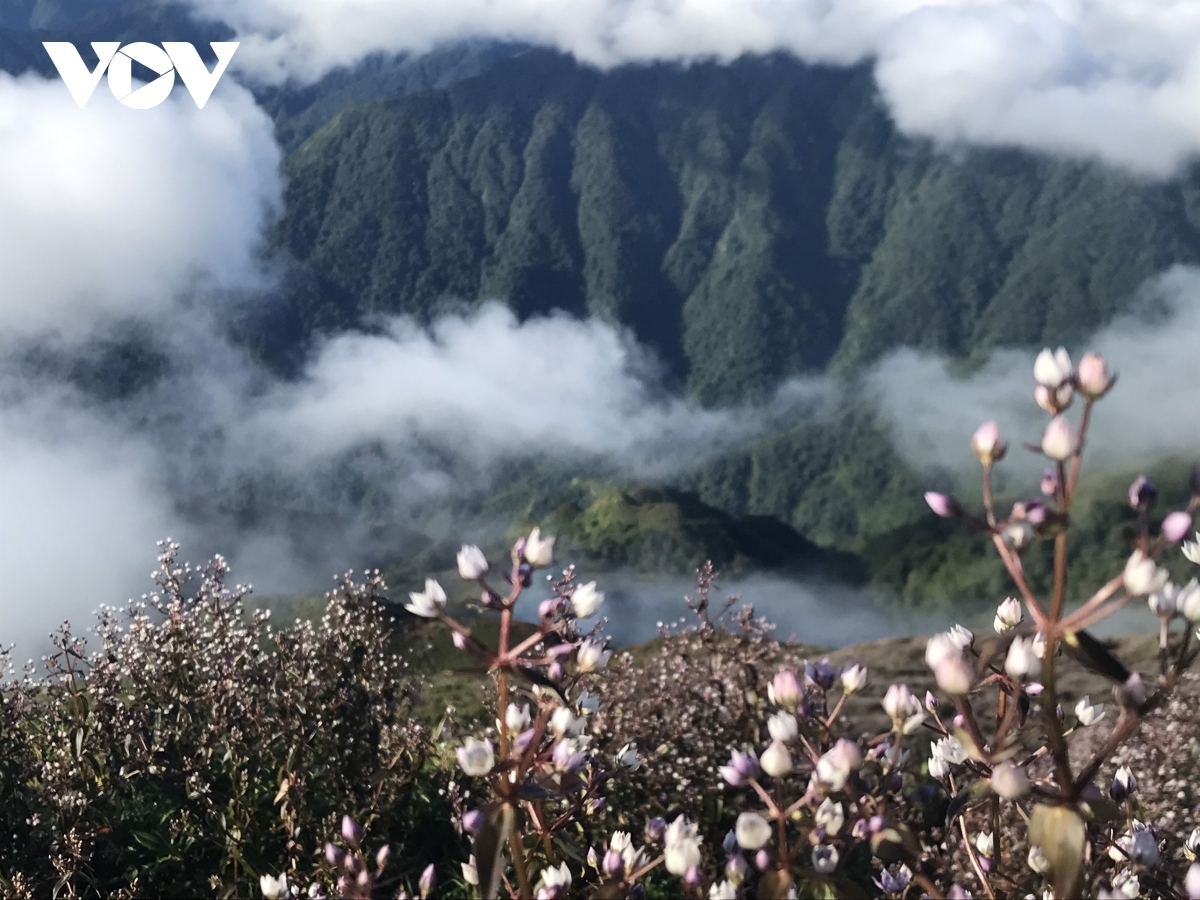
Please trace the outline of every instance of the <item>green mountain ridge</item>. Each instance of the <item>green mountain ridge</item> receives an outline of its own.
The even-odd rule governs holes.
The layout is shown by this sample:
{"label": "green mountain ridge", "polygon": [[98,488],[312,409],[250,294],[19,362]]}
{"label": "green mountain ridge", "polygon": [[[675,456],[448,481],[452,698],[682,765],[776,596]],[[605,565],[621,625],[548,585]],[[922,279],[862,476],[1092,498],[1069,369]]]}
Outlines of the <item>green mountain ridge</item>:
{"label": "green mountain ridge", "polygon": [[[625,66],[602,72],[550,51],[484,43],[449,47],[423,58],[377,57],[306,86],[255,87],[285,149],[286,207],[270,236],[271,252],[289,263],[284,287],[231,326],[237,337],[286,376],[300,370],[312,339],[382,313],[430,321],[446,310],[499,298],[523,318],[559,310],[625,327],[662,358],[679,390],[712,407],[762,401],[789,377],[828,374],[853,398],[858,374],[895,348],[909,345],[975,363],[996,347],[1072,343],[1132,305],[1142,284],[1165,268],[1200,258],[1200,171],[1170,182],[1149,183],[1100,165],[993,148],[948,152],[896,132],[877,96],[869,66],[834,70],[775,54],[719,64]],[[823,412],[660,485],[622,485],[586,498],[548,470],[522,480],[571,545],[611,565],[687,567],[703,555],[767,565],[853,552],[858,573],[913,600],[993,593],[1003,578],[931,519],[921,500],[922,478],[893,448],[885,418],[865,403]],[[118,9],[46,18],[54,32],[28,33],[33,6],[0,22],[0,67],[52,74],[36,39],[135,39],[152,26],[157,39],[213,40],[228,36],[221,26],[195,24],[181,7],[137,0]],[[463,512],[496,521],[524,517],[531,506],[510,488]],[[1122,542],[1123,512],[1107,510],[1095,557],[1109,559]]]}

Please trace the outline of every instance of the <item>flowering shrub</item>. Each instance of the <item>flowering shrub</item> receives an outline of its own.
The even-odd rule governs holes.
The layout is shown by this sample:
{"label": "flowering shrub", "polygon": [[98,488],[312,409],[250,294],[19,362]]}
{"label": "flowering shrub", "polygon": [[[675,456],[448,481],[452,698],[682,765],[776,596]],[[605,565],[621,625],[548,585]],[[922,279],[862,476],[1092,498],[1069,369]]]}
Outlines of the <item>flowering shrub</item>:
{"label": "flowering shrub", "polygon": [[294,881],[317,876],[324,834],[345,810],[387,834],[424,833],[421,855],[456,837],[437,814],[436,781],[416,778],[432,749],[430,738],[411,718],[420,684],[391,648],[378,573],[357,584],[348,575],[329,598],[324,618],[273,631],[264,612],[247,617],[243,608],[244,587],[226,587],[226,564],[219,558],[199,572],[177,562],[177,545],[165,543],[155,577],[159,588],[124,611],[101,610],[94,653],[64,625],[39,679],[31,666],[0,694],[0,788],[0,871],[6,894],[17,896],[149,895],[154,896],[246,895],[262,873],[290,873]]}
{"label": "flowering shrub", "polygon": [[[431,735],[412,718],[421,683],[392,633],[378,573],[332,593],[324,620],[273,633],[264,614],[245,617],[242,588],[227,590],[220,558],[200,573],[178,565],[174,544],[164,546],[156,592],[125,612],[101,611],[98,650],[89,654],[65,626],[40,681],[31,670],[0,693],[1,877],[11,895],[245,894],[256,887],[266,897],[686,897],[697,898],[877,897],[1200,898],[1200,832],[1165,796],[1197,803],[1190,779],[1200,773],[1200,743],[1188,714],[1200,684],[1187,670],[1200,652],[1200,581],[1173,584],[1162,560],[1177,552],[1200,566],[1200,537],[1186,542],[1200,498],[1200,477],[1188,506],[1157,518],[1155,487],[1141,477],[1128,490],[1139,527],[1125,565],[1101,584],[1074,584],[1066,571],[1072,519],[1091,419],[1115,381],[1101,357],[1046,350],[1034,364],[1035,400],[1051,416],[1035,449],[1049,461],[1038,494],[1001,511],[991,483],[1009,448],[996,423],[983,424],[969,442],[983,469],[979,512],[946,494],[928,493],[930,508],[992,544],[1010,576],[1014,593],[997,604],[988,637],[959,626],[928,638],[923,657],[937,691],[870,683],[872,672],[854,659],[837,665],[772,640],[770,626],[732,598],[716,608],[712,566],[700,570],[691,628],[665,628],[652,646],[616,655],[596,623],[605,595],[570,568],[548,577],[535,624],[515,622],[516,605],[553,560],[554,540],[536,529],[515,544],[498,570],[478,547],[463,546],[457,569],[498,627],[498,642],[481,640],[435,579],[409,595],[405,611],[447,629],[458,652],[481,674],[490,723],[463,725],[448,715]],[[1134,672],[1088,630],[1129,603],[1144,603],[1159,644],[1153,672]],[[1060,703],[1060,671],[1070,662],[1112,685],[1112,700],[1091,695]],[[1032,588],[1025,563],[1043,551],[1052,557],[1053,585],[1044,597]],[[882,725],[853,713],[873,693]],[[1078,426],[1063,413],[1079,398]],[[1157,748],[1136,741],[1144,725]]]}

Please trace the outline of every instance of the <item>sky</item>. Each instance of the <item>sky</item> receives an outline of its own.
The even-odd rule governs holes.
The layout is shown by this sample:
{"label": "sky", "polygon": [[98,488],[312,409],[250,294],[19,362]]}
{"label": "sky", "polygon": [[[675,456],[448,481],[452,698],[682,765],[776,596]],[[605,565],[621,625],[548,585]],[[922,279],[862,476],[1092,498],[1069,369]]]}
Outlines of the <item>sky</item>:
{"label": "sky", "polygon": [[[297,504],[347,503],[337,487],[337,462],[358,452],[388,479],[389,502],[416,504],[488,481],[505,462],[524,455],[604,464],[640,477],[662,476],[768,430],[823,394],[820,381],[794,382],[763,406],[707,411],[670,391],[652,354],[609,326],[554,316],[519,322],[499,304],[443,317],[428,327],[393,318],[371,334],[343,334],[319,346],[296,381],[277,382],[218,336],[225,310],[216,298],[269,287],[274,276],[261,257],[263,234],[282,205],[281,155],[268,117],[240,81],[310,80],[379,50],[422,50],[467,36],[517,39],[553,46],[600,66],[656,60],[732,59],[744,53],[783,49],[813,61],[873,64],[881,98],[902,130],[952,144],[1002,145],[1103,160],[1147,178],[1168,178],[1197,153],[1200,127],[1200,4],[1159,0],[869,0],[459,0],[453,3],[352,0],[190,0],[200,13],[228,20],[244,45],[203,111],[181,90],[154,110],[127,110],[101,89],[81,111],[58,81],[0,74],[0,152],[6,171],[0,204],[0,635],[31,647],[58,622],[148,589],[156,540],[170,536],[205,553],[219,550],[234,558],[236,575],[266,591],[300,590],[345,568],[368,527],[347,507],[317,532],[315,549],[281,523],[268,521],[237,530],[237,547],[220,546],[235,526],[202,502],[243,477],[275,469],[316,487]],[[1159,456],[1200,447],[1194,396],[1200,380],[1200,273],[1177,268],[1147,286],[1170,310],[1165,321],[1122,320],[1096,334],[1092,345],[1108,354],[1123,378],[1097,425],[1113,463],[1134,460],[1150,441]],[[872,388],[893,419],[902,453],[918,463],[954,468],[973,463],[966,441],[984,409],[1016,440],[1036,440],[1040,421],[1029,414],[1030,354],[1002,351],[970,379],[954,379],[937,357],[902,350],[872,372]],[[153,392],[124,403],[102,402],[51,377],[30,378],[24,356],[32,346],[86,348],[132,322],[147,329],[174,368]]]}

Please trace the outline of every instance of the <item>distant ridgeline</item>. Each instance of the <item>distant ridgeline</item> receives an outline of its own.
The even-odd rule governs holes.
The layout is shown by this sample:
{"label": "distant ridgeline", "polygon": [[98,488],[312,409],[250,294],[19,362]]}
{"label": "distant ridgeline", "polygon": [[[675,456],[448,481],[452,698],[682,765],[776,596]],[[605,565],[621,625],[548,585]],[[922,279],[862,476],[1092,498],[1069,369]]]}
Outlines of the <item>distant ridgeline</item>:
{"label": "distant ridgeline", "polygon": [[[1200,258],[1200,176],[1152,185],[1100,166],[1004,150],[964,150],[950,155],[897,134],[875,92],[869,69],[814,68],[782,55],[743,59],[729,65],[629,66],[601,73],[551,51],[482,43],[449,48],[419,59],[376,58],[307,87],[260,91],[286,151],[287,206],[270,239],[295,274],[284,291],[237,323],[237,334],[281,372],[291,371],[313,333],[346,327],[368,312],[401,313],[429,320],[451,299],[471,303],[498,297],[524,317],[556,309],[622,324],[659,353],[682,389],[708,405],[764,399],[785,377],[828,371],[846,378],[901,344],[977,360],[990,346],[1069,343],[1128,306],[1140,284],[1172,264]],[[836,420],[807,423],[689,473],[677,484],[727,514],[772,517],[822,546],[861,553],[876,578],[915,599],[1003,585],[993,564],[950,541],[930,551],[927,518],[916,477],[890,447],[886,428],[867,408]],[[9,0],[0,15],[0,64],[11,71],[48,68],[38,40],[215,40],[230,36],[221,27],[193,25],[181,8],[85,0]],[[1114,507],[1101,540],[1109,553],[1120,545],[1123,514]]]}

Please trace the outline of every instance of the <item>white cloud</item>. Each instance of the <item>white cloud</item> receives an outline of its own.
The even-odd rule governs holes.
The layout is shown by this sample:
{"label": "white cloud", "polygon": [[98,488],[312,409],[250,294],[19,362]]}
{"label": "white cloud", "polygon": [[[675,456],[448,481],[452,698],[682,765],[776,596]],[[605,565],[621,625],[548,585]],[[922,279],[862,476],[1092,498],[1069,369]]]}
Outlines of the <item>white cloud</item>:
{"label": "white cloud", "polygon": [[0,411],[0,644],[17,643],[19,654],[34,655],[45,644],[48,633],[69,618],[77,633],[83,633],[99,603],[121,604],[133,592],[150,588],[156,541],[170,535],[182,538],[169,494],[153,475],[156,450],[143,438],[119,431],[103,416],[89,412],[68,392],[48,390],[28,394]]}
{"label": "white cloud", "polygon": [[581,321],[561,314],[520,322],[500,304],[489,304],[469,316],[444,316],[427,329],[403,317],[389,321],[383,334],[346,333],[330,340],[318,353],[300,382],[278,385],[263,401],[260,426],[284,438],[296,458],[326,457],[374,440],[394,448],[429,442],[478,467],[512,455],[603,460],[643,475],[662,474],[749,438],[772,422],[795,412],[819,388],[799,382],[780,394],[773,406],[759,409],[709,410],[664,390],[655,361],[627,335],[595,320]]}
{"label": "white cloud", "polygon": [[[1090,467],[1136,469],[1170,458],[1196,461],[1200,454],[1200,287],[1200,269],[1178,266],[1146,286],[1144,306],[1097,332],[1090,340],[1069,348],[1075,361],[1089,348],[1103,354],[1120,376],[1116,387],[1097,405],[1087,453]],[[969,437],[984,420],[995,419],[1013,447],[1002,467],[1028,477],[1043,468],[1044,459],[1017,446],[1022,442],[1038,444],[1047,416],[1033,403],[1032,352],[1005,349],[995,352],[980,371],[967,378],[952,377],[943,358],[906,349],[890,355],[871,374],[872,389],[892,423],[899,449],[916,465],[964,471],[977,471],[978,465],[969,448]],[[1077,424],[1081,405],[1076,402],[1068,413]]]}
{"label": "white cloud", "polygon": [[123,316],[148,317],[172,308],[182,291],[196,287],[239,287],[259,280],[254,255],[264,224],[280,203],[279,154],[269,119],[246,90],[229,80],[201,111],[183,91],[150,111],[126,109],[102,88],[81,111],[60,81],[0,73],[0,152],[5,174],[0,200],[0,267],[5,283],[0,299],[0,339],[56,334],[76,341],[87,337],[93,327]]}
{"label": "white cloud", "polygon": [[555,47],[600,66],[652,61],[730,60],[746,53],[789,51],[808,61],[841,64],[875,60],[879,86],[899,126],[906,132],[943,141],[1016,146],[1038,151],[1099,159],[1153,177],[1172,175],[1200,146],[1200,6],[1192,0],[751,0],[457,0],[190,0],[199,11],[234,25],[243,43],[233,65],[273,83],[291,76],[306,81],[377,51],[423,51],[439,44],[469,37],[517,40]]}

